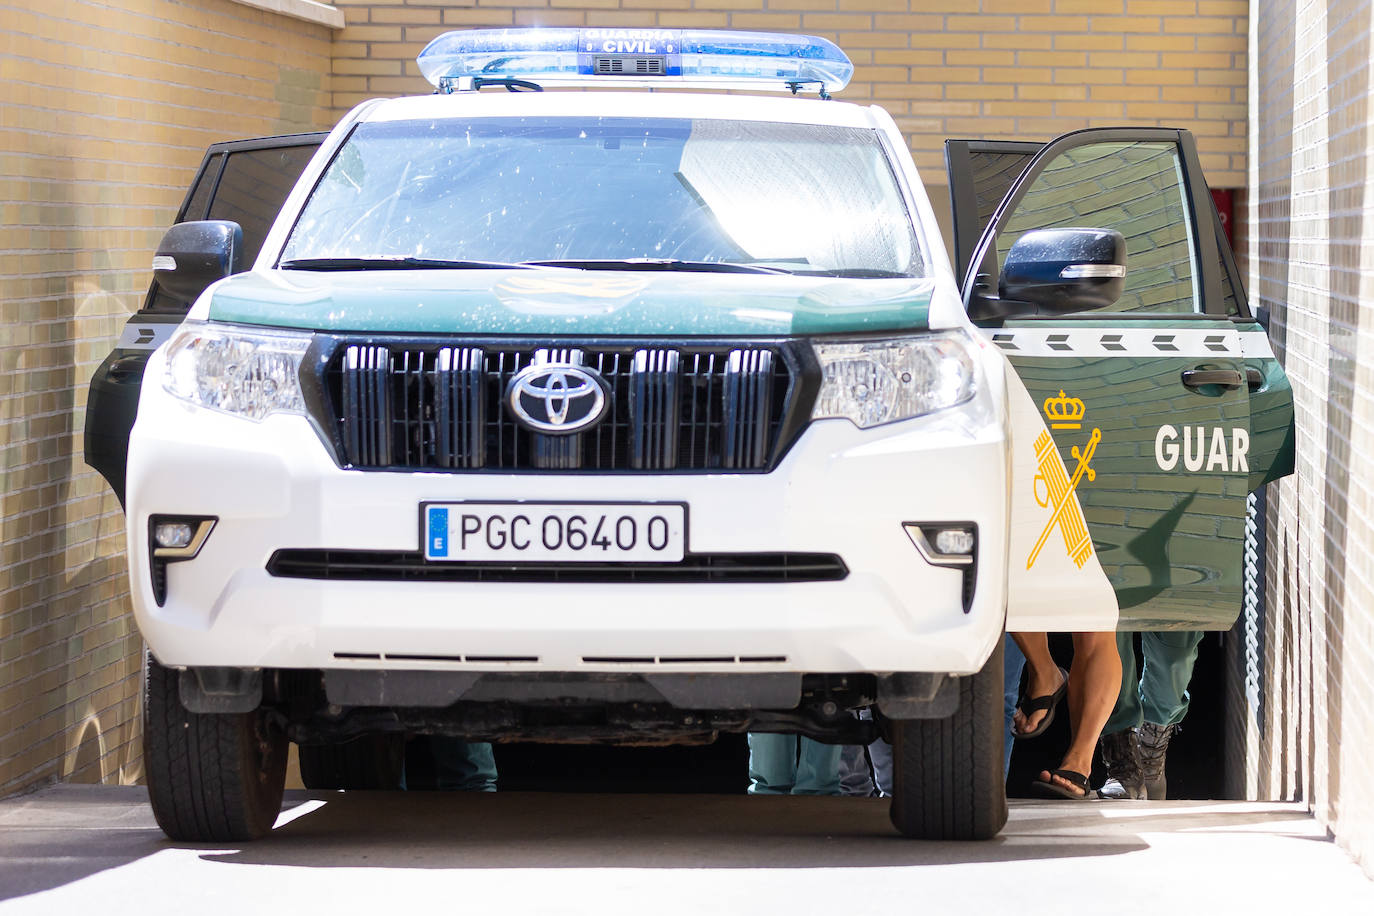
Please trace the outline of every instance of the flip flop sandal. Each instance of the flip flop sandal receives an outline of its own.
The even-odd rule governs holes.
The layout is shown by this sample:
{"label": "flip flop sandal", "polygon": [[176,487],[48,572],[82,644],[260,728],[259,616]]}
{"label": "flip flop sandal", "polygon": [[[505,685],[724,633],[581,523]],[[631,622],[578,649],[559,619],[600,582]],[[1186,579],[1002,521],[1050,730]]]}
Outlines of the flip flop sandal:
{"label": "flip flop sandal", "polygon": [[1050,775],[1059,777],[1071,783],[1084,791],[1079,794],[1069,787],[1060,785],[1052,781],[1045,781],[1038,779],[1033,780],[1031,786],[1033,792],[1038,796],[1055,799],[1082,800],[1092,797],[1089,778],[1083,774],[1068,769],[1057,769],[1052,771]]}
{"label": "flip flop sandal", "polygon": [[1016,706],[1026,717],[1039,710],[1047,710],[1046,714],[1035,728],[1026,732],[1019,732],[1013,726],[1012,733],[1016,739],[1028,739],[1040,736],[1048,729],[1054,720],[1057,706],[1067,693],[1069,672],[1059,667],[1062,678],[1059,688],[1052,694],[1027,699],[1023,692]]}

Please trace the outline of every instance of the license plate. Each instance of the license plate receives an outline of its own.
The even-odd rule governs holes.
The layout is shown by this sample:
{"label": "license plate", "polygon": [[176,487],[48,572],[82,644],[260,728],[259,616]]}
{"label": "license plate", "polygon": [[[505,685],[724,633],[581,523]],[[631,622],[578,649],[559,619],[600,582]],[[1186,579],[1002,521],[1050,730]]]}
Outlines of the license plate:
{"label": "license plate", "polygon": [[456,503],[428,503],[421,505],[421,526],[424,537],[424,556],[427,561],[572,562],[677,562],[685,553],[686,508],[683,504],[525,503]]}

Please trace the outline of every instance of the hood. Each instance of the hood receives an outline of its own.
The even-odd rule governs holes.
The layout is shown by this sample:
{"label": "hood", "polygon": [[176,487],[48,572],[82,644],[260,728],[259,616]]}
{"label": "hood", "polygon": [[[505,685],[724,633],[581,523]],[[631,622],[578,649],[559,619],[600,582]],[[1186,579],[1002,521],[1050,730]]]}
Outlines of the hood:
{"label": "hood", "polygon": [[427,270],[328,272],[265,270],[233,276],[214,287],[207,316],[212,320],[328,332],[398,333],[521,336],[743,336],[760,337],[868,332],[925,331],[935,281],[927,279],[843,279],[778,275],[653,271],[591,271],[562,268]]}

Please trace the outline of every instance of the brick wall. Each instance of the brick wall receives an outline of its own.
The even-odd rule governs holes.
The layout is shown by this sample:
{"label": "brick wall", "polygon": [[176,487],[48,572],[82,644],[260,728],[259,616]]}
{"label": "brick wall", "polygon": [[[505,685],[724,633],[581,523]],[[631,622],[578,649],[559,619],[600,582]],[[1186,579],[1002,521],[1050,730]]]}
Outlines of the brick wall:
{"label": "brick wall", "polygon": [[945,184],[942,142],[949,137],[1043,139],[1081,127],[1123,124],[1188,127],[1197,134],[1204,167],[1214,187],[1242,187],[1245,179],[1247,8],[1246,0],[457,0],[335,0],[348,20],[334,47],[334,104],[340,113],[364,98],[428,91],[413,59],[428,41],[446,29],[537,25],[610,27],[725,28],[808,32],[835,40],[857,64],[853,82],[839,97],[847,101],[880,103],[898,120],[927,183]]}
{"label": "brick wall", "polygon": [[1232,786],[1247,797],[1303,800],[1374,876],[1374,773],[1367,764],[1374,739],[1374,453],[1374,318],[1369,308],[1374,272],[1364,251],[1374,250],[1374,222],[1366,217],[1374,197],[1374,158],[1371,154],[1371,3],[1367,0],[1276,0],[1256,6],[1252,28],[1256,50],[1252,78],[1251,191],[1246,230],[1251,301],[1273,310],[1272,338],[1293,384],[1297,427],[1297,474],[1267,489],[1264,606],[1247,609],[1233,640],[1230,747]]}
{"label": "brick wall", "polygon": [[19,0],[5,4],[0,23],[0,474],[0,796],[49,779],[133,782],[141,772],[136,734],[141,644],[130,617],[123,566],[123,516],[112,493],[80,457],[86,386],[149,282],[149,259],[208,143],[222,139],[296,131],[327,124],[329,29],[225,0]]}

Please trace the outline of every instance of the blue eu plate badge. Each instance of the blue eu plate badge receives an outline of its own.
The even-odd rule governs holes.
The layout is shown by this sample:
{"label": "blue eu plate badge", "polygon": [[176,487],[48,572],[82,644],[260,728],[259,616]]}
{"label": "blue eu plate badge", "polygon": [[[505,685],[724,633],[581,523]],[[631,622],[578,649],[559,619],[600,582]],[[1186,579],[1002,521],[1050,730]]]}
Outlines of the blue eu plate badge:
{"label": "blue eu plate badge", "polygon": [[434,558],[448,557],[449,521],[448,517],[449,513],[448,508],[438,507],[429,507],[427,513],[426,535],[427,543],[427,556]]}

